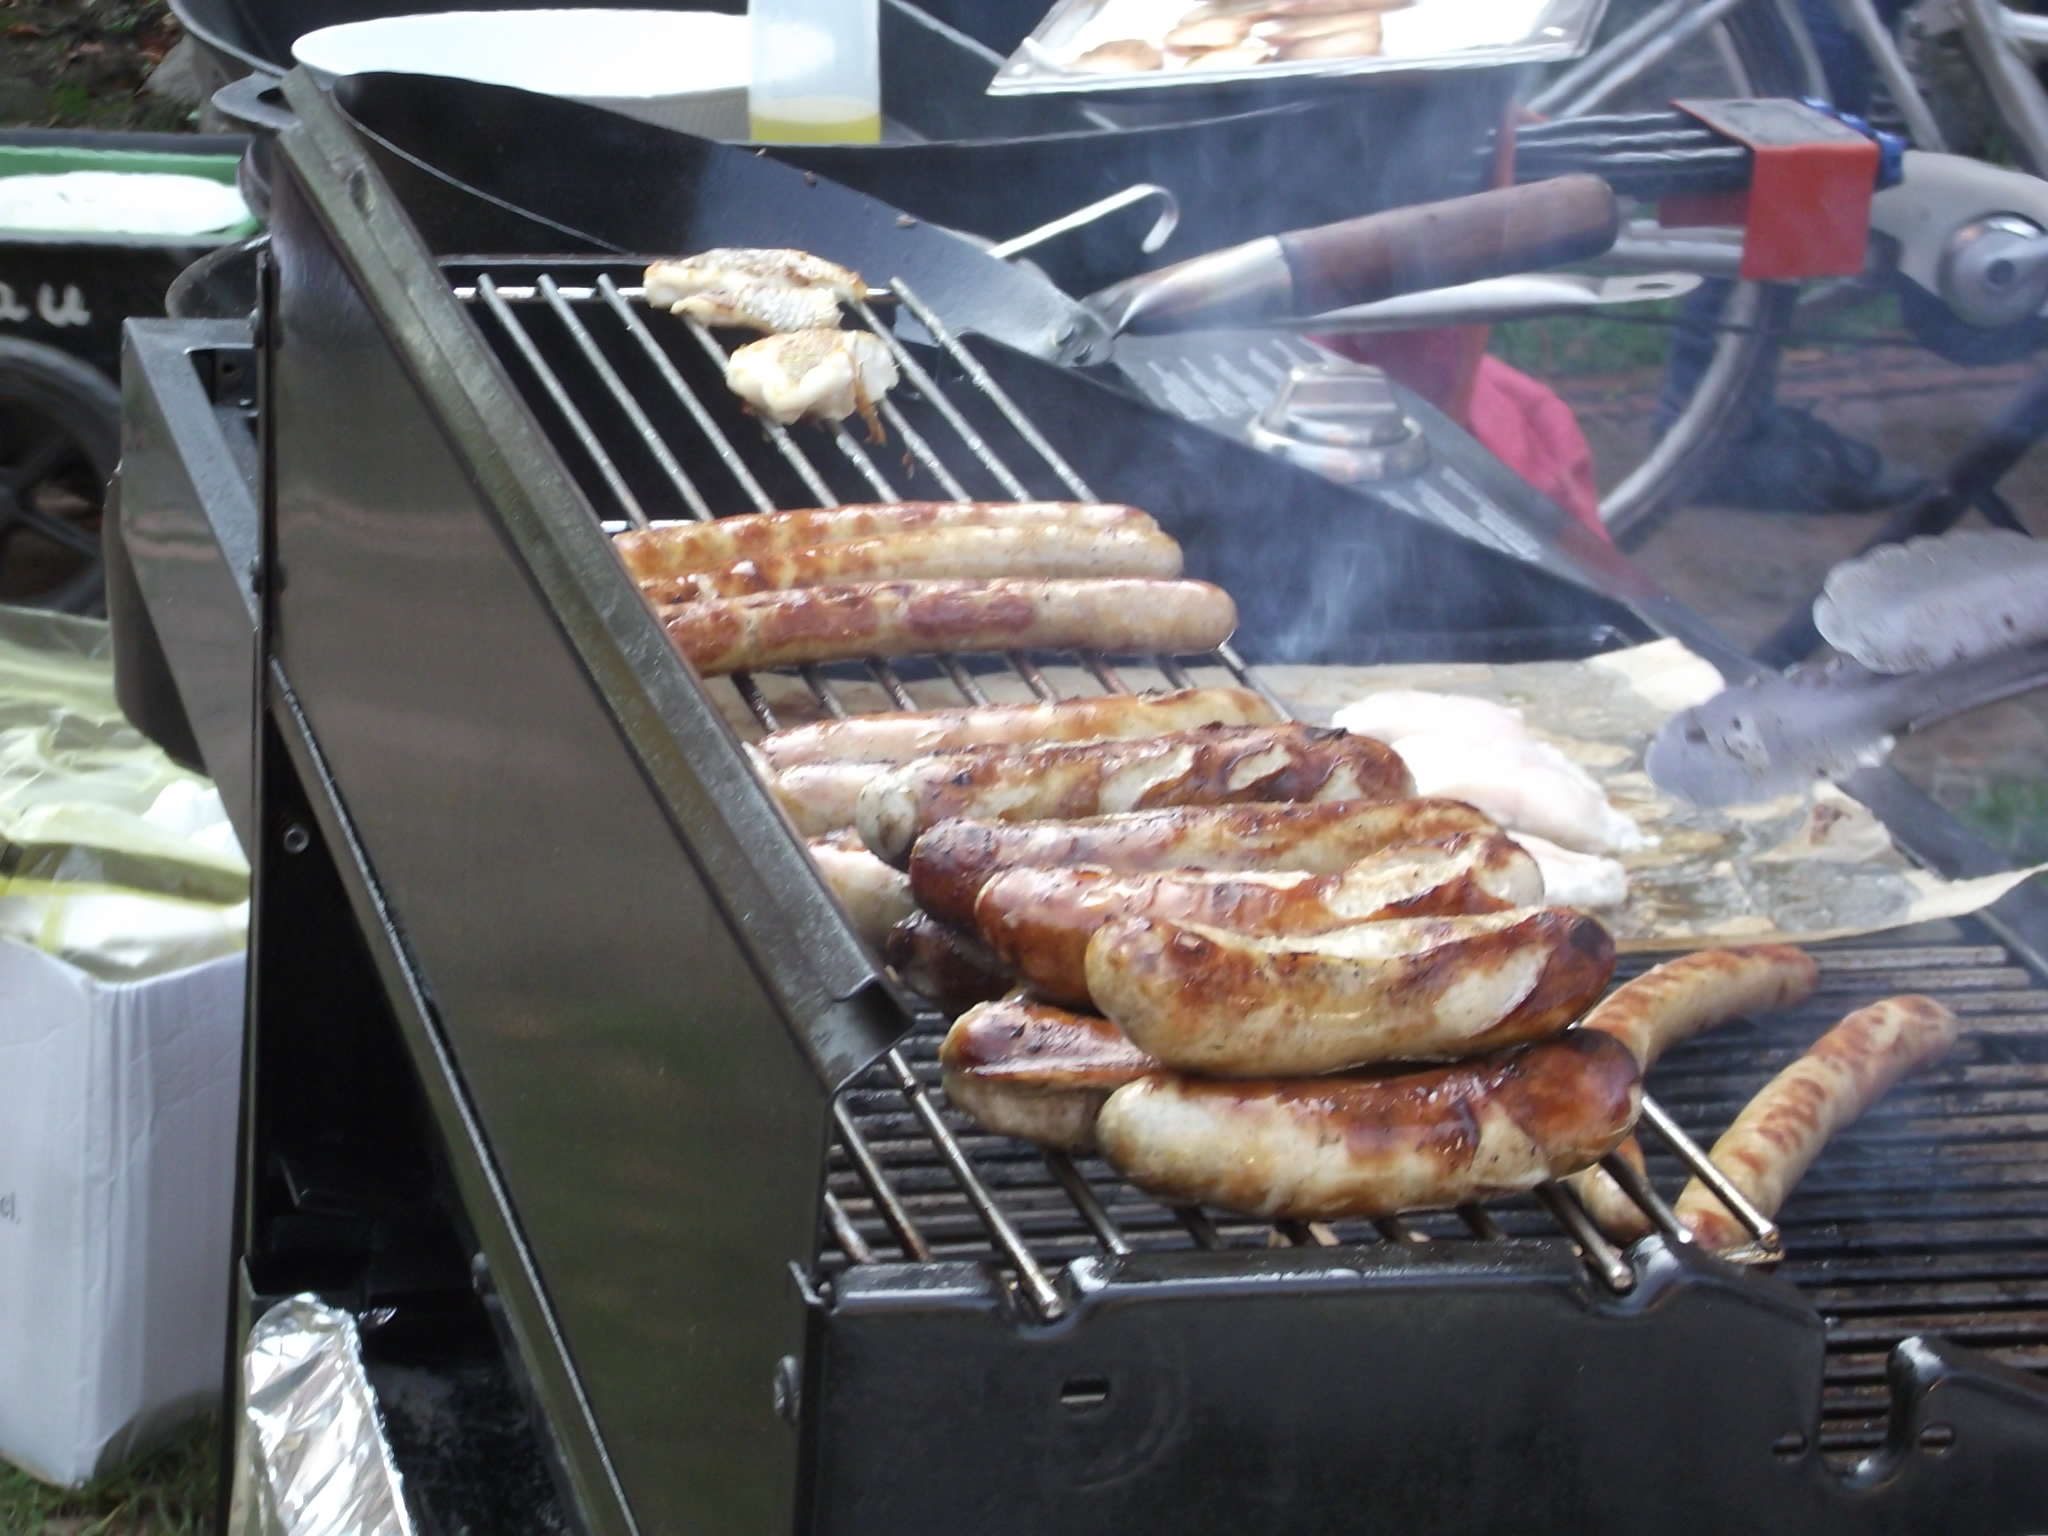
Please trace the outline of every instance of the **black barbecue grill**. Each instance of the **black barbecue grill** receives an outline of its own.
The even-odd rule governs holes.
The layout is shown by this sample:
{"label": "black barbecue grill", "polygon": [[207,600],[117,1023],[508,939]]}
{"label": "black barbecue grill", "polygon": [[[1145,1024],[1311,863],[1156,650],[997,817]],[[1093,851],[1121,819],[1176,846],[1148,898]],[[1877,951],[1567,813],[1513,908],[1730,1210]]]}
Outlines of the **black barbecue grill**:
{"label": "black barbecue grill", "polygon": [[[1102,496],[1145,504],[1242,603],[1244,656],[1268,655],[1305,608],[1329,607],[1321,656],[1417,654],[1480,630],[1632,638],[1685,617],[1620,566],[1615,597],[1566,580],[1559,534],[1530,563],[1153,411],[1119,389],[952,331],[913,281],[862,314],[905,366],[877,444],[856,428],[778,430],[743,415],[718,380],[719,338],[635,301],[635,264],[597,255],[462,255],[461,208],[403,205],[345,120],[295,83],[302,124],[283,139],[253,401],[239,408],[234,327],[132,333],[126,541],[203,751],[254,796],[237,806],[256,870],[241,1256],[243,1324],[270,1299],[312,1288],[364,1316],[373,1376],[491,1377],[480,1399],[527,1404],[531,1442],[496,1431],[489,1453],[395,1435],[425,1528],[519,1529],[804,1531],[2027,1532],[2048,1516],[2048,1392],[2039,1384],[2048,1265],[2039,1189],[2048,1057],[2039,979],[1981,922],[1822,950],[1823,991],[1800,1015],[1722,1031],[1672,1051],[1650,1083],[1676,1140],[1646,1134],[1652,1180],[1667,1195],[1738,1106],[1823,1026],[1857,1003],[1909,988],[1947,1000],[1970,1024],[1964,1046],[1832,1147],[1784,1214],[1782,1265],[1732,1267],[1657,1235],[1619,1253],[1563,1193],[1381,1223],[1267,1224],[1156,1203],[1106,1169],[979,1132],[936,1086],[937,1020],[918,1013],[849,930],[720,718],[724,684],[699,685],[674,656],[605,543],[604,528],[784,505],[904,496]],[[1255,673],[1230,649],[1209,657],[939,657],[735,680],[732,715],[765,729],[802,714]],[[844,259],[844,204],[807,214],[751,156],[714,150],[696,215],[781,197],[790,241]],[[261,557],[247,564],[210,478],[252,418],[261,441]],[[1503,482],[1471,441],[1431,417],[1433,446],[1476,496]],[[206,655],[247,594],[258,610],[254,678]],[[1559,524],[1503,502],[1489,512],[1526,538]],[[255,715],[253,760],[238,768],[230,705]]]}

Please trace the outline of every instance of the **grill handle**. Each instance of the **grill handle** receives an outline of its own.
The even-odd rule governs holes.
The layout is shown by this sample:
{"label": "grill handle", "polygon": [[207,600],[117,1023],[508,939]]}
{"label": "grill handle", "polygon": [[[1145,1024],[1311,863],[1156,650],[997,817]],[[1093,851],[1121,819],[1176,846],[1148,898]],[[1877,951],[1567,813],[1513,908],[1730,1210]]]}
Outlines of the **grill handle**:
{"label": "grill handle", "polygon": [[1107,334],[1152,334],[1292,319],[1417,291],[1446,287],[1596,257],[1612,247],[1619,229],[1616,199],[1610,187],[1596,175],[1574,175],[1387,211],[1249,242],[1126,280],[1092,296],[1084,306]]}
{"label": "grill handle", "polygon": [[1611,188],[1596,175],[1576,174],[1429,204],[1404,207],[1277,237],[1291,273],[1293,313],[1307,314],[1588,259],[1609,250],[1618,235],[1618,208]]}

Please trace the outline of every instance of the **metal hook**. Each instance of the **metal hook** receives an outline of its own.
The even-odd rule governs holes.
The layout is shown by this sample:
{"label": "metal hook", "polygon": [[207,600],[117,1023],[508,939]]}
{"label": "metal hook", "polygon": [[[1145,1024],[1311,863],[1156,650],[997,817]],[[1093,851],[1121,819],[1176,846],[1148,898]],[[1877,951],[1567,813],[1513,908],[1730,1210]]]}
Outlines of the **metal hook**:
{"label": "metal hook", "polygon": [[1084,227],[1123,209],[1153,197],[1162,200],[1161,212],[1140,244],[1140,251],[1149,255],[1161,249],[1177,228],[1180,218],[1180,205],[1174,192],[1157,184],[1141,183],[1133,185],[1018,236],[989,247],[989,254],[1000,259],[1010,259],[1060,236]]}

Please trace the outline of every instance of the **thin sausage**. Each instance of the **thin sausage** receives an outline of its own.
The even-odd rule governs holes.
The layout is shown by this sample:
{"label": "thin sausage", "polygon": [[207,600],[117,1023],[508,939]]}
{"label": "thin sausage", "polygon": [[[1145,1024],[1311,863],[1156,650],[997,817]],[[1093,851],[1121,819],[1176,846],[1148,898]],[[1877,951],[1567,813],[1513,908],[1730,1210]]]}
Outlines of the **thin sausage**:
{"label": "thin sausage", "polygon": [[771,792],[803,836],[815,838],[854,827],[861,793],[879,771],[878,765],[859,763],[816,763],[799,765],[781,772],[765,772]]}
{"label": "thin sausage", "polygon": [[1112,1091],[1160,1067],[1158,1062],[1134,1046],[1109,1022],[1013,997],[977,1005],[956,1020],[938,1052],[947,1097],[986,1129],[1074,1152],[1093,1151],[1096,1114]]}
{"label": "thin sausage", "polygon": [[[1849,1014],[1757,1094],[1713,1147],[1709,1158],[1764,1215],[1772,1217],[1832,1136],[1864,1113],[1904,1076],[1928,1068],[1946,1056],[1959,1038],[1958,1019],[1948,1008],[1925,996],[1907,995],[1884,1000]],[[1687,1185],[1675,1208],[1681,1221],[1713,1252],[1733,1252],[1749,1243],[1749,1234],[1700,1181]]]}
{"label": "thin sausage", "polygon": [[1249,934],[1311,934],[1370,920],[1489,913],[1541,901],[1542,883],[1533,860],[1503,834],[1469,834],[1434,845],[1391,849],[1335,875],[1277,872],[1180,871],[1120,874],[1096,867],[1022,868],[1001,873],[984,886],[975,908],[976,926],[997,956],[1012,966],[1035,995],[1071,1006],[1090,1007],[1084,960],[1091,936],[1107,921],[1122,916],[1156,916]]}
{"label": "thin sausage", "polygon": [[1646,1071],[1666,1049],[1696,1033],[1744,1016],[1798,1006],[1810,996],[1817,982],[1818,967],[1807,953],[1788,945],[1774,944],[1699,951],[1666,962],[1619,987],[1584,1018],[1583,1027],[1610,1033],[1625,1043]]}
{"label": "thin sausage", "polygon": [[[1628,1046],[1646,1072],[1671,1044],[1744,1016],[1798,1006],[1810,996],[1817,982],[1818,968],[1807,953],[1787,945],[1758,945],[1696,952],[1669,961],[1620,986],[1585,1018],[1581,1027],[1609,1032]],[[1605,1171],[1595,1168],[1576,1176],[1571,1184],[1598,1225],[1616,1241],[1630,1242],[1653,1230],[1649,1218]],[[1632,1137],[1621,1149],[1641,1168],[1642,1153]]]}
{"label": "thin sausage", "polygon": [[624,532],[612,542],[633,578],[642,581],[713,569],[740,561],[830,545],[946,528],[1063,526],[1156,529],[1156,522],[1136,508],[1109,504],[1058,502],[994,503],[911,502],[857,505],[751,514]]}
{"label": "thin sausage", "polygon": [[960,927],[974,923],[974,904],[987,880],[1007,868],[1091,865],[1122,872],[1182,869],[1300,871],[1317,874],[1336,873],[1391,846],[1429,842],[1456,835],[1499,831],[1486,816],[1457,801],[1410,799],[1375,803],[1182,807],[1102,816],[1086,820],[1014,823],[964,819],[945,821],[918,838],[909,864],[914,894],[924,909]]}
{"label": "thin sausage", "polygon": [[1640,1107],[1640,1072],[1629,1053],[1610,1037],[1575,1030],[1558,1038],[1431,1070],[1388,1076],[1342,1076],[1286,1081],[1214,1081],[1161,1072],[1113,1092],[1096,1119],[1096,1137],[1107,1160],[1133,1182],[1168,1202],[1205,1204],[1261,1218],[1310,1220],[1392,1216],[1408,1211],[1445,1208],[1532,1188],[1595,1162],[1622,1139]]}
{"label": "thin sausage", "polygon": [[1182,574],[1182,554],[1177,543],[1155,528],[1099,528],[1047,523],[1020,527],[940,529],[757,556],[697,572],[641,580],[642,594],[656,604],[671,604],[779,590],[874,581],[1004,577],[1022,579],[1113,577],[1172,579]]}
{"label": "thin sausage", "polygon": [[856,933],[879,950],[894,927],[914,912],[907,875],[890,867],[862,848],[850,849],[828,840],[813,840],[807,847],[826,884],[847,912]]}
{"label": "thin sausage", "polygon": [[1400,757],[1380,743],[1338,730],[1288,724],[1262,727],[1211,727],[1141,740],[1067,744],[1026,748],[985,748],[928,757],[891,769],[862,793],[857,823],[871,850],[892,862],[905,862],[918,835],[944,820],[967,816],[1012,822],[1077,817],[1165,806],[1277,801],[1322,802],[1404,798],[1412,789]]}
{"label": "thin sausage", "polygon": [[775,732],[754,744],[765,762],[775,770],[818,762],[860,762],[891,766],[928,754],[981,746],[1147,737],[1209,724],[1244,725],[1276,723],[1280,715],[1268,702],[1246,688],[1198,688],[1040,702],[984,704],[938,710],[861,715],[812,723]]}
{"label": "thin sausage", "polygon": [[1148,917],[1118,918],[1100,929],[1087,946],[1086,977],[1089,996],[1133,1041],[1178,1069],[1229,1076],[1319,1073],[1384,1061],[1456,1058],[1552,1035],[1566,1028],[1606,983],[1614,963],[1614,942],[1598,921],[1578,912],[1541,908],[1482,916],[1363,922],[1317,935],[1256,936]]}
{"label": "thin sausage", "polygon": [[1190,653],[1214,650],[1234,631],[1238,615],[1227,593],[1205,582],[1120,579],[879,582],[799,589],[680,604],[660,610],[662,624],[679,653],[704,675],[871,657],[887,658],[941,651],[1098,650],[1116,653]]}

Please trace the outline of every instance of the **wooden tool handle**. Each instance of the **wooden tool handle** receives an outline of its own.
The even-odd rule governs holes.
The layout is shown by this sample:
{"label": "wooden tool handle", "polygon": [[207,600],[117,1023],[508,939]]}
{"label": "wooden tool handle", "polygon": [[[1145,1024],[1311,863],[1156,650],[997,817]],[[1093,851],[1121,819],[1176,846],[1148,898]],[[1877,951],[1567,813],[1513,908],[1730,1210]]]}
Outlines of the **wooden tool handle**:
{"label": "wooden tool handle", "polygon": [[1280,236],[1280,242],[1293,276],[1293,310],[1302,315],[1591,258],[1610,249],[1618,232],[1618,210],[1612,189],[1597,176],[1579,174],[1428,204],[1400,208]]}

